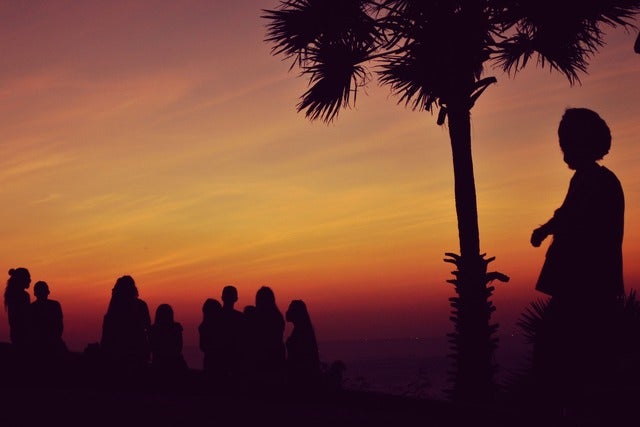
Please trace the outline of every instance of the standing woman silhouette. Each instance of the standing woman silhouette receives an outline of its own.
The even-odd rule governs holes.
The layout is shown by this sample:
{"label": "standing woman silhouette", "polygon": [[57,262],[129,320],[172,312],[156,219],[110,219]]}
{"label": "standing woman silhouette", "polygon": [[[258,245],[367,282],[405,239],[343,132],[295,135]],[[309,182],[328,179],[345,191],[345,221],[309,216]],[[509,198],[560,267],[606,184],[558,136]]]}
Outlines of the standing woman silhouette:
{"label": "standing woman silhouette", "polygon": [[24,348],[28,344],[30,325],[29,319],[30,305],[30,296],[25,290],[29,288],[31,281],[29,270],[23,267],[13,268],[8,271],[9,277],[7,281],[4,297],[5,310],[7,311],[10,331],[10,340],[13,345],[20,348]]}

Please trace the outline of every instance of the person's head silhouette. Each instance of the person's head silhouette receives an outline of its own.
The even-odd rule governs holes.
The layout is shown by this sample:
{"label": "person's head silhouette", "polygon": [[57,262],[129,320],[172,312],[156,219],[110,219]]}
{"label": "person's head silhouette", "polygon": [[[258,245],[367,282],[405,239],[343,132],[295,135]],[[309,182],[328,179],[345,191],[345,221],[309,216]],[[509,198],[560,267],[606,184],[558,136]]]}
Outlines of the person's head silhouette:
{"label": "person's head silhouette", "polygon": [[19,267],[17,268],[13,268],[8,271],[9,276],[10,276],[7,282],[7,286],[13,288],[22,290],[29,288],[31,281],[29,270],[23,267]]}
{"label": "person's head silhouette", "polygon": [[222,306],[218,300],[211,298],[207,298],[202,306],[203,318],[208,319],[212,318],[218,313],[219,313],[222,308]]}
{"label": "person's head silhouette", "polygon": [[118,278],[112,290],[112,295],[115,297],[125,299],[133,299],[137,298],[139,294],[134,280],[130,275],[126,275]]}
{"label": "person's head silhouette", "polygon": [[311,323],[309,314],[305,303],[301,300],[292,300],[288,308],[285,316],[287,321],[293,323],[294,325],[298,324],[302,324]]}
{"label": "person's head silhouette", "polygon": [[565,161],[570,168],[575,170],[592,164],[601,159],[608,153],[611,146],[611,135],[609,127],[603,119],[595,112],[589,109],[583,108],[571,108],[566,110],[560,122],[558,129],[559,142],[564,156]]}
{"label": "person's head silhouette", "polygon": [[43,281],[39,281],[34,284],[34,289],[33,287],[35,297],[39,300],[45,300],[49,297],[50,291],[47,283]]}
{"label": "person's head silhouette", "polygon": [[223,288],[222,295],[223,306],[228,307],[233,307],[236,302],[237,302],[238,298],[238,293],[236,288],[232,285],[228,285]]}
{"label": "person's head silhouette", "polygon": [[255,306],[258,308],[271,308],[276,307],[275,295],[272,289],[266,286],[262,286],[256,293],[255,302]]}
{"label": "person's head silhouette", "polygon": [[168,304],[161,304],[156,308],[155,319],[155,325],[172,325],[174,322],[174,313],[172,307]]}
{"label": "person's head silhouette", "polygon": [[31,281],[29,270],[23,267],[19,267],[17,268],[12,268],[8,271],[9,277],[7,281],[4,297],[5,306],[9,306],[16,300],[21,300],[20,295],[24,294],[25,290],[29,288]]}

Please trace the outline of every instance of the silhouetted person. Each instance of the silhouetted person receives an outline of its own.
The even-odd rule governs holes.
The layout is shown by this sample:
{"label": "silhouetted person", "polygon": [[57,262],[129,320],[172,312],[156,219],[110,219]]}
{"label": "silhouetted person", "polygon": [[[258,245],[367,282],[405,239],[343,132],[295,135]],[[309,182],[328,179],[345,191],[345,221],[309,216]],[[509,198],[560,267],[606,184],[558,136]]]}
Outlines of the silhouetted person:
{"label": "silhouetted person", "polygon": [[582,108],[572,108],[565,111],[558,129],[559,143],[568,167],[575,171],[564,201],[548,222],[533,231],[531,238],[532,245],[538,247],[547,236],[552,235],[553,240],[547,251],[546,258],[536,285],[537,290],[551,296],[549,308],[549,320],[553,326],[548,336],[539,337],[538,348],[534,350],[534,359],[549,377],[549,381],[565,380],[565,384],[577,382],[584,375],[595,377],[598,370],[611,363],[610,355],[614,350],[610,341],[613,314],[617,301],[624,293],[622,269],[622,246],[624,222],[624,197],[621,185],[614,173],[596,162],[608,154],[611,144],[611,133],[606,123],[596,112]]}
{"label": "silhouetted person", "polygon": [[233,379],[237,379],[245,373],[243,369],[245,358],[244,350],[246,347],[245,325],[243,313],[235,309],[234,306],[238,299],[237,289],[233,286],[228,285],[223,288],[222,297],[222,307],[220,319],[221,320],[220,349],[221,353],[220,358],[222,365],[222,380],[228,382]]}
{"label": "silhouetted person", "polygon": [[38,357],[59,357],[67,351],[66,346],[62,338],[63,332],[63,314],[61,306],[58,301],[49,299],[50,291],[47,283],[43,281],[37,281],[34,286],[33,289],[36,300],[30,304],[30,342],[32,349]]}
{"label": "silhouetted person", "polygon": [[638,33],[634,46],[634,49],[635,53],[640,54],[640,33]]}
{"label": "silhouetted person", "polygon": [[139,371],[147,366],[149,361],[149,353],[148,332],[151,324],[149,311],[146,303],[138,297],[138,290],[132,277],[127,275],[118,278],[112,290],[112,294],[107,312],[104,317],[101,342],[101,348],[111,366],[123,373]]}
{"label": "silhouetted person", "polygon": [[286,320],[294,325],[292,331],[286,342],[287,357],[286,362],[288,377],[291,385],[296,388],[307,389],[311,389],[317,386],[320,379],[320,364],[319,353],[315,334],[310,317],[305,304],[302,300],[293,300],[290,304],[286,313]]}
{"label": "silhouetted person", "polygon": [[8,273],[9,274],[4,295],[4,305],[8,315],[10,338],[11,343],[18,348],[23,349],[27,346],[29,338],[29,323],[30,297],[26,290],[30,287],[31,279],[28,269],[20,267],[10,269]]}
{"label": "silhouetted person", "polygon": [[559,125],[558,134],[565,161],[570,169],[575,170],[564,202],[549,221],[532,232],[531,243],[537,247],[548,235],[553,235],[553,240],[547,252],[546,259],[535,288],[557,299],[566,300],[585,299],[599,303],[604,299],[610,301],[624,294],[622,270],[622,245],[624,222],[624,195],[619,180],[609,169],[596,163],[609,151],[611,144],[611,135],[607,125],[593,110],[567,109]]}
{"label": "silhouetted person", "polygon": [[207,378],[213,381],[218,380],[223,376],[224,368],[223,364],[222,331],[223,326],[222,321],[222,305],[218,300],[210,298],[204,302],[202,309],[203,319],[198,328],[199,336],[199,346],[204,355],[203,360],[203,370]]}
{"label": "silhouetted person", "polygon": [[182,372],[186,370],[187,366],[182,353],[183,347],[183,329],[182,325],[174,320],[174,313],[172,307],[168,304],[160,304],[156,310],[154,322],[151,326],[149,334],[149,339],[151,350],[151,364],[153,368],[159,371],[174,373]]}
{"label": "silhouetted person", "polygon": [[283,336],[285,327],[285,320],[276,303],[275,296],[271,288],[264,286],[257,291],[255,299],[255,308],[252,321],[253,330],[253,334],[255,345],[254,350],[257,373],[262,376],[273,377],[281,374],[284,367],[286,354]]}

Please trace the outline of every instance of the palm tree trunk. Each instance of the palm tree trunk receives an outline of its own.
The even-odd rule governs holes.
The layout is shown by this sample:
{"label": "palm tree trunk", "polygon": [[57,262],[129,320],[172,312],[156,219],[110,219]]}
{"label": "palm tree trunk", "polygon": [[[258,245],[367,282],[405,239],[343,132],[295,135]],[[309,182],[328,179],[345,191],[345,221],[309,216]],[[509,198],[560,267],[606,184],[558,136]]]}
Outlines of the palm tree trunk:
{"label": "palm tree trunk", "polygon": [[460,256],[450,254],[454,260],[448,260],[456,265],[457,271],[452,272],[456,278],[449,281],[455,285],[457,297],[450,298],[455,331],[449,335],[454,365],[454,370],[450,373],[454,388],[449,392],[453,400],[462,403],[487,403],[493,396],[494,380],[493,353],[498,341],[492,337],[498,325],[490,325],[491,312],[495,309],[489,299],[494,288],[487,286],[487,263],[479,248],[479,232],[476,195],[471,148],[470,112],[465,103],[459,107],[449,104],[447,112],[453,159],[456,209],[460,244]]}
{"label": "palm tree trunk", "polygon": [[460,255],[464,258],[479,257],[479,233],[476,194],[471,147],[470,112],[467,108],[454,108],[448,108],[448,120],[453,159],[456,211],[457,215],[460,249]]}

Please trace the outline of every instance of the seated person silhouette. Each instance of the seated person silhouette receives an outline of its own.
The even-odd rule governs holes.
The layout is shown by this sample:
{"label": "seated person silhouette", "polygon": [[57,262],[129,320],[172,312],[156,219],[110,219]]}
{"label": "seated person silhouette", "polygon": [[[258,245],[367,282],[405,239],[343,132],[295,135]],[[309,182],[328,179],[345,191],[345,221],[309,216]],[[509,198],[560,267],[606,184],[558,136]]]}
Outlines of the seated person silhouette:
{"label": "seated person silhouette", "polygon": [[29,336],[29,324],[30,296],[26,289],[30,287],[31,279],[29,270],[23,267],[9,269],[9,278],[8,278],[4,294],[4,303],[8,316],[10,340],[13,346],[20,351],[25,350],[28,344]]}
{"label": "seated person silhouette", "polygon": [[222,307],[221,303],[217,299],[208,298],[204,303],[202,309],[203,319],[198,328],[199,336],[199,346],[204,355],[203,360],[203,371],[207,379],[214,382],[219,380],[223,375],[224,369],[223,370],[222,327],[222,323],[221,319]]}
{"label": "seated person silhouette", "polygon": [[[258,371],[257,364],[259,356],[258,351],[258,326],[256,316],[256,307],[253,305],[246,305],[242,312],[244,317],[245,331],[245,340],[243,352],[244,356],[243,369],[247,379],[257,379]],[[256,381],[252,381],[254,386],[256,385]]]}
{"label": "seated person silhouette", "polygon": [[234,308],[238,298],[237,288],[230,285],[223,288],[222,297],[222,309],[220,313],[220,341],[219,345],[220,353],[220,360],[221,365],[220,369],[222,377],[221,381],[229,383],[233,380],[238,380],[244,373],[243,366],[245,359],[244,349],[246,348],[246,341],[245,321],[243,313]]}
{"label": "seated person silhouette", "polygon": [[624,293],[622,265],[622,247],[624,223],[624,196],[621,184],[614,173],[598,163],[609,151],[611,146],[611,134],[608,125],[596,112],[583,108],[570,108],[565,111],[558,128],[559,141],[566,164],[574,172],[564,201],[547,222],[534,230],[531,237],[531,244],[538,248],[547,236],[553,235],[553,239],[547,250],[546,257],[536,285],[536,290],[551,296],[545,320],[548,324],[536,338],[534,349],[534,370],[540,371],[535,375],[546,383],[543,387],[562,395],[571,395],[568,386],[573,390],[588,377],[594,383],[600,381],[612,362],[611,356],[616,345],[611,341],[615,306]]}
{"label": "seated person silhouette", "polygon": [[63,330],[63,312],[59,302],[48,298],[50,291],[47,283],[43,281],[37,281],[33,289],[36,300],[30,304],[29,317],[29,348],[30,354],[28,358],[31,364],[31,371],[36,382],[47,384],[58,384],[62,381],[68,381],[67,375],[71,372],[66,369],[69,355],[67,348],[62,338]]}
{"label": "seated person silhouette", "polygon": [[276,303],[275,295],[272,289],[266,286],[262,286],[256,293],[255,302],[255,308],[253,312],[254,337],[255,337],[254,345],[256,369],[259,375],[266,376],[265,379],[275,380],[274,376],[280,375],[285,363],[285,347],[283,338],[285,326],[285,320]]}
{"label": "seated person silhouette", "polygon": [[34,286],[34,293],[36,300],[30,304],[30,342],[32,349],[36,355],[48,357],[57,357],[66,352],[67,348],[62,338],[63,332],[63,314],[60,302],[49,299],[50,291],[47,283],[43,281],[37,281]]}
{"label": "seated person silhouette", "polygon": [[181,324],[174,321],[174,313],[172,307],[168,304],[160,304],[156,310],[154,323],[150,326],[149,339],[151,350],[151,365],[155,370],[167,373],[175,373],[184,372],[187,366],[182,353],[183,347],[183,328]]}
{"label": "seated person silhouette", "polygon": [[148,340],[148,333],[151,321],[147,304],[139,298],[138,290],[132,277],[127,275],[118,278],[112,290],[112,295],[103,322],[102,334],[100,346],[102,351],[114,373],[122,374],[126,378],[130,378],[129,374],[139,373],[148,366],[150,352]]}
{"label": "seated person silhouette", "polygon": [[287,353],[286,366],[290,385],[297,389],[312,389],[316,387],[320,379],[320,364],[319,353],[314,330],[306,305],[302,300],[292,300],[286,312],[286,321],[290,322],[294,325],[292,331],[286,342],[286,347]]}

